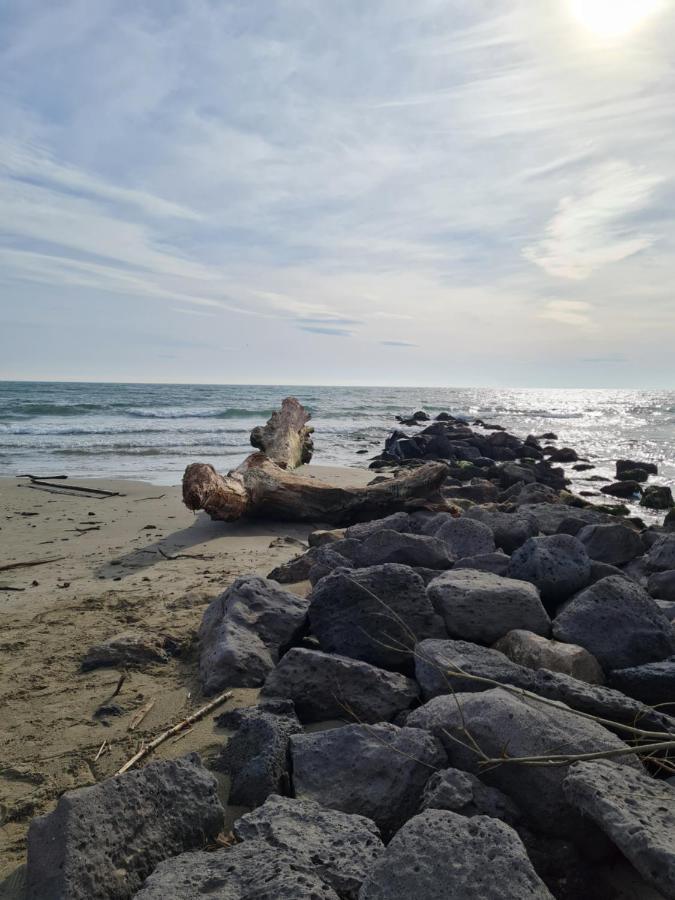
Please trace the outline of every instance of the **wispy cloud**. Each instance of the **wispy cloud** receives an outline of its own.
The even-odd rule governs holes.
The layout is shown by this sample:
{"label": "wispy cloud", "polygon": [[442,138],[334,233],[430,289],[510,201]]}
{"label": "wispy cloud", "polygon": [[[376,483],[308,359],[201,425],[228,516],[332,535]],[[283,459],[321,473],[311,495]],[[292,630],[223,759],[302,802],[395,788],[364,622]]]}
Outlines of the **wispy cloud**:
{"label": "wispy cloud", "polygon": [[554,300],[547,302],[544,309],[538,314],[540,318],[547,319],[561,324],[585,329],[591,327],[593,323],[590,315],[591,307],[589,303],[581,301]]}
{"label": "wispy cloud", "polygon": [[406,341],[388,340],[384,340],[379,342],[384,346],[399,347],[415,347],[420,345],[410,342]]}

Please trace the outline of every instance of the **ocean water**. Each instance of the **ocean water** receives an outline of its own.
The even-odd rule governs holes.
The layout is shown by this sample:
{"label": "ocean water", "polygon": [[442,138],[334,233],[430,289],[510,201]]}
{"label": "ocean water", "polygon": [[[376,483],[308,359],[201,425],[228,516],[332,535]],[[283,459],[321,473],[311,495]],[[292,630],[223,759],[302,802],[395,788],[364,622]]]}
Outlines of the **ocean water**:
{"label": "ocean water", "polygon": [[432,417],[442,410],[471,420],[476,417],[502,425],[519,436],[553,430],[559,437],[559,446],[570,445],[597,465],[597,469],[574,480],[577,487],[593,488],[584,478],[594,474],[613,476],[613,461],[624,456],[656,462],[660,470],[656,483],[675,483],[675,391],[350,387],[111,384],[0,382],[0,474],[67,474],[73,477],[109,476],[141,479],[160,484],[178,484],[189,461],[206,461],[223,471],[235,466],[250,452],[248,437],[252,426],[264,423],[283,397],[293,394],[311,411],[315,434],[315,463],[350,466],[367,464],[368,457],[381,450],[384,438],[397,425],[394,416],[424,408]]}

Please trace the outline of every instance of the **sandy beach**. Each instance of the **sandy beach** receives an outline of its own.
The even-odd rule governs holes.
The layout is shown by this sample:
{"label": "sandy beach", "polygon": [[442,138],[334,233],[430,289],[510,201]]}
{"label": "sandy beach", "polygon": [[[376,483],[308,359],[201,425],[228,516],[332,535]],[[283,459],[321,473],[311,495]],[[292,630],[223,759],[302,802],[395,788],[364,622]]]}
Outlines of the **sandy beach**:
{"label": "sandy beach", "polygon": [[[179,486],[163,487],[142,482],[70,479],[74,482],[120,493],[100,500],[30,488],[24,479],[0,478],[0,564],[49,559],[44,565],[0,571],[0,613],[3,621],[0,642],[0,880],[24,862],[26,830],[32,817],[51,809],[62,791],[94,783],[113,774],[136,750],[143,739],[148,740],[204,704],[196,674],[195,635],[205,606],[238,576],[247,573],[265,574],[298,553],[309,532],[323,523],[256,522],[228,524],[190,513],[182,504]],[[181,654],[168,662],[129,670],[116,700],[122,714],[97,720],[93,713],[114,692],[122,671],[106,667],[83,673],[79,667],[88,647],[117,634],[132,631],[168,633],[181,643]],[[177,757],[193,749],[207,756],[221,745],[226,732],[216,728],[210,715],[182,737],[161,746],[155,758]],[[374,475],[366,469],[312,466],[304,472],[335,484],[366,484]],[[258,692],[253,689],[238,689],[222,710],[252,703]],[[153,700],[152,707],[137,727],[130,731],[132,717]],[[292,588],[302,595],[309,585],[300,584]]]}

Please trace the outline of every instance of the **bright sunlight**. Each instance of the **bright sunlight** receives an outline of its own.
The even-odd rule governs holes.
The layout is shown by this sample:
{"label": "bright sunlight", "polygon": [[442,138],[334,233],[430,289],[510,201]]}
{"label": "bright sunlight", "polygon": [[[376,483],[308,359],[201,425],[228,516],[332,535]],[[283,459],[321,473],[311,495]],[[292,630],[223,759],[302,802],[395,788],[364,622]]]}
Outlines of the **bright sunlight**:
{"label": "bright sunlight", "polygon": [[659,10],[663,5],[662,0],[570,0],[570,4],[573,15],[580,23],[600,37],[610,39],[622,37],[630,32],[647,18]]}

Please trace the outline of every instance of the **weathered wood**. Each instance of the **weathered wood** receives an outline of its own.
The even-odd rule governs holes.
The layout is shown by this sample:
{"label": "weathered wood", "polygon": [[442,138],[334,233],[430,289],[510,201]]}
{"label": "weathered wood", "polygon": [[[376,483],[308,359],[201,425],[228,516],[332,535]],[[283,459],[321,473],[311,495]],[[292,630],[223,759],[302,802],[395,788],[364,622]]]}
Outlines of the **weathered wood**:
{"label": "weathered wood", "polygon": [[446,506],[438,490],[448,473],[445,463],[431,462],[384,482],[364,487],[338,487],[282,469],[262,453],[253,453],[237,468],[225,476],[218,474],[211,465],[196,463],[188,466],[183,477],[183,500],[190,510],[204,509],[212,519],[231,521],[244,517],[323,522],[339,525],[378,518],[409,507],[425,505],[441,509]]}
{"label": "weathered wood", "polygon": [[312,418],[295,397],[287,397],[282,402],[281,409],[273,412],[265,426],[258,426],[251,431],[250,442],[253,447],[261,451],[272,461],[284,469],[293,469],[305,463],[309,463],[313,454],[312,429],[305,424]]}

